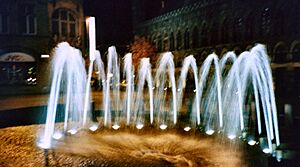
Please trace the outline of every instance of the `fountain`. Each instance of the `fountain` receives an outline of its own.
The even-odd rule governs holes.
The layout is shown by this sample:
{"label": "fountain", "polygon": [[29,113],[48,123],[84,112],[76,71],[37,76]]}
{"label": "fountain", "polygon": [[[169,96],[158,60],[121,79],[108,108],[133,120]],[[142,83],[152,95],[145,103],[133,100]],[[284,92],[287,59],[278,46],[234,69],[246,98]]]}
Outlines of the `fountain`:
{"label": "fountain", "polygon": [[[90,60],[87,76],[80,51],[70,46],[65,42],[58,45],[54,50],[53,73],[51,89],[47,112],[47,118],[45,129],[38,142],[38,146],[45,149],[56,147],[54,140],[59,140],[67,134],[74,135],[82,129],[89,130],[93,133],[101,132],[100,128],[106,130],[112,129],[117,130],[135,127],[137,130],[159,128],[166,131],[172,129],[181,129],[187,132],[192,130],[211,135],[216,134],[233,140],[239,137],[248,140],[249,145],[256,145],[258,138],[265,145],[261,148],[267,153],[275,153],[274,145],[280,146],[277,116],[270,66],[265,47],[259,43],[249,51],[242,52],[238,57],[232,52],[226,53],[220,60],[215,53],[208,55],[199,70],[195,58],[191,55],[186,57],[183,62],[180,74],[176,73],[172,52],[164,52],[153,71],[149,58],[142,58],[136,74],[132,65],[132,54],[126,54],[124,58],[123,76],[125,80],[121,82],[119,58],[115,47],[109,47],[107,57],[107,64],[106,69],[101,57],[100,52],[95,50],[95,43],[90,41]],[[99,85],[103,88],[101,93],[103,98],[93,100],[101,106],[99,113],[104,113],[92,121],[90,80],[93,70],[98,74]],[[64,124],[62,128],[56,124],[56,112],[64,112]],[[57,111],[58,103],[63,103],[65,107],[64,111]],[[121,83],[126,85],[125,91],[121,89]],[[252,111],[247,108],[250,104],[254,106]],[[192,82],[190,82],[188,74],[192,74]],[[254,114],[256,117],[255,121],[250,117]],[[95,34],[92,30],[90,40]]]}
{"label": "fountain", "polygon": [[[265,132],[268,144],[268,149],[273,150],[272,143],[274,138],[277,146],[280,144],[279,138],[276,108],[272,83],[272,78],[267,55],[263,45],[257,45],[249,51],[244,52],[237,58],[233,52],[228,53],[219,61],[217,55],[213,54],[209,55],[202,65],[199,74],[194,56],[189,56],[184,59],[177,85],[176,84],[176,77],[172,53],[168,52],[163,54],[156,69],[156,76],[152,79],[151,65],[148,58],[142,59],[138,72],[137,83],[137,90],[135,90],[134,81],[134,72],[131,62],[131,54],[127,54],[124,59],[124,72],[126,80],[126,89],[125,94],[121,99],[120,86],[120,74],[117,53],[115,47],[110,47],[108,51],[108,65],[106,75],[105,74],[104,66],[99,52],[95,52],[95,57],[100,84],[103,88],[104,99],[96,99],[103,102],[104,119],[103,126],[118,129],[122,126],[122,118],[126,118],[126,125],[135,125],[137,129],[142,129],[147,123],[147,119],[149,125],[157,126],[161,129],[164,130],[171,126],[175,127],[178,121],[177,114],[181,114],[182,106],[187,104],[183,103],[184,98],[184,93],[192,90],[184,91],[186,84],[188,69],[191,67],[194,78],[195,89],[193,91],[191,107],[184,106],[190,115],[186,121],[191,123],[187,126],[183,128],[188,131],[202,125],[209,136],[216,131],[224,133],[232,140],[248,129],[247,127],[249,114],[253,114],[245,108],[248,96],[254,96],[253,101],[255,106],[257,129],[259,135]],[[78,50],[71,47],[66,43],[60,43],[55,50],[54,67],[54,71],[50,96],[46,126],[44,135],[42,138],[41,147],[46,148],[52,147],[51,138],[57,136],[55,132],[62,131],[74,134],[80,129],[87,128],[85,124],[90,121],[91,112],[88,106],[89,102],[89,80],[92,69],[93,61],[89,67],[88,77],[86,77],[82,59]],[[55,130],[55,114],[60,92],[66,92],[64,96],[65,110],[64,128],[61,130]],[[227,74],[222,74],[225,68],[226,64],[230,59],[232,63]],[[74,55],[74,59],[66,59],[72,52]],[[144,91],[146,83],[147,80],[147,92]],[[264,122],[265,129],[262,129],[262,122]],[[206,86],[209,80],[211,86]],[[211,67],[212,61],[214,65],[214,69]],[[94,126],[89,129],[98,129]],[[95,124],[100,126],[101,122]],[[59,83],[64,83],[62,87]],[[209,73],[210,69],[214,72]],[[263,121],[260,119],[263,115]],[[72,68],[75,66],[80,68]]]}
{"label": "fountain", "polygon": [[[64,116],[65,114],[63,131],[75,134],[79,128],[81,128],[83,123],[82,116],[83,116],[82,112],[85,108],[84,103],[84,91],[86,83],[86,73],[83,60],[80,51],[71,47],[68,43],[64,42],[58,45],[54,53],[53,68],[53,72],[51,88],[50,96],[48,104],[47,112],[47,116],[45,128],[45,132],[41,140],[38,145],[43,148],[50,148],[52,145],[52,136],[59,136],[60,130],[55,129],[55,123],[56,117],[57,107],[60,102],[64,102],[65,105]],[[60,96],[61,93],[64,96]]]}

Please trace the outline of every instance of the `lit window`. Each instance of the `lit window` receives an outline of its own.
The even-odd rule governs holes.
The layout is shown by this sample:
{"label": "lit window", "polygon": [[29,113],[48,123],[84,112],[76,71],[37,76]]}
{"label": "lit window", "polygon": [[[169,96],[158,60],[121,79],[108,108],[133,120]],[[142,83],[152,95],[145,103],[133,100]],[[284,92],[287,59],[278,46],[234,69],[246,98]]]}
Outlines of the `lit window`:
{"label": "lit window", "polygon": [[75,37],[77,32],[77,21],[76,17],[69,11],[61,9],[59,9],[55,11],[52,16],[52,31],[53,35],[57,35],[61,37]]}

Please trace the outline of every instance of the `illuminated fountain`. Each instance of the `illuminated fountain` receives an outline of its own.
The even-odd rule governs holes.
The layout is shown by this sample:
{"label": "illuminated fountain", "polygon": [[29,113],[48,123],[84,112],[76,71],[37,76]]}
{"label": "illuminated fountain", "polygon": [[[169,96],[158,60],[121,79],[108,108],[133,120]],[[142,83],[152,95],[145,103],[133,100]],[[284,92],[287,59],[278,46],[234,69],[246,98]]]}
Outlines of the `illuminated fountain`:
{"label": "illuminated fountain", "polygon": [[83,60],[80,51],[76,49],[71,47],[68,43],[64,42],[58,45],[54,53],[53,68],[53,72],[51,88],[47,111],[47,116],[44,134],[38,144],[41,148],[48,148],[52,146],[52,138],[60,138],[62,130],[57,129],[55,124],[56,120],[57,107],[59,103],[63,102],[65,104],[64,115],[64,122],[63,131],[69,133],[74,134],[82,127],[83,119],[82,121],[84,106],[84,98],[85,100],[84,92],[86,85],[87,80],[86,73]]}
{"label": "illuminated fountain", "polygon": [[[45,130],[39,141],[39,146],[46,149],[54,147],[53,139],[57,140],[65,135],[61,132],[75,134],[81,129],[88,129],[93,132],[103,128],[117,130],[121,128],[134,127],[139,130],[149,126],[163,130],[180,128],[186,131],[192,130],[196,131],[201,130],[210,136],[216,132],[221,136],[225,136],[232,140],[240,136],[249,138],[249,146],[257,143],[257,134],[266,141],[265,152],[270,153],[274,151],[273,144],[280,145],[276,108],[270,66],[264,45],[257,45],[249,51],[245,51],[237,57],[233,52],[227,52],[220,61],[216,54],[210,54],[203,63],[199,71],[194,57],[190,55],[184,59],[180,74],[176,73],[172,52],[163,53],[156,67],[153,71],[148,57],[141,59],[136,78],[132,62],[132,54],[127,54],[124,58],[123,75],[125,80],[121,82],[120,75],[120,62],[115,47],[110,47],[108,51],[106,68],[101,59],[100,53],[94,49],[94,44],[90,45],[90,63],[87,76],[81,56],[79,51],[71,47],[66,43],[61,43],[56,48],[54,53],[53,70],[54,70],[51,91],[49,100]],[[94,66],[102,87],[103,98],[93,100],[101,104],[103,116],[99,116],[98,123],[91,119],[92,112],[91,108],[90,81]],[[64,129],[59,128],[55,123],[57,105],[62,102],[65,106]],[[187,76],[190,72],[193,77],[193,82],[187,82]],[[122,82],[126,83],[126,91],[121,91],[120,86]],[[255,110],[249,110],[246,106],[255,103]],[[187,84],[195,85],[192,90],[186,88]],[[251,127],[247,126],[254,121],[257,125]],[[65,100],[59,102],[61,92]],[[253,114],[257,115],[255,120],[249,119]]]}

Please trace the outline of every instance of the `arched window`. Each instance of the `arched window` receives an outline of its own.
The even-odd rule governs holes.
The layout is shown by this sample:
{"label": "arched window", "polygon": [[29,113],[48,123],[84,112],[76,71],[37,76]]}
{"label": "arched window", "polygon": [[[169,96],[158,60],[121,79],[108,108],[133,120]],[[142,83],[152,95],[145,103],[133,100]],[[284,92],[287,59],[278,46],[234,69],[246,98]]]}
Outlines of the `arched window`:
{"label": "arched window", "polygon": [[288,51],[286,45],[282,44],[284,43],[280,43],[276,45],[274,49],[274,62],[277,63],[283,63],[287,62],[287,55]]}
{"label": "arched window", "polygon": [[[299,68],[295,68],[294,72],[294,76],[296,76],[292,78],[294,78],[294,86],[293,90],[295,90],[295,96],[296,94],[298,98],[300,94],[300,78],[297,76],[300,76],[300,68],[298,67]],[[293,61],[300,62],[300,43],[296,43],[293,47],[291,51],[292,53]]]}
{"label": "arched window", "polygon": [[77,19],[70,11],[63,9],[59,9],[55,11],[52,16],[52,31],[53,35],[57,35],[60,37],[75,37],[77,33]]}
{"label": "arched window", "polygon": [[157,40],[157,48],[158,52],[161,52],[162,50],[162,39],[161,35],[158,35]]}
{"label": "arched window", "polygon": [[189,49],[190,47],[189,43],[190,41],[189,33],[188,29],[186,29],[184,35],[184,49]]}
{"label": "arched window", "polygon": [[293,61],[295,61],[300,62],[300,43],[298,43],[294,45],[292,49],[292,53]]}
{"label": "arched window", "polygon": [[207,25],[204,23],[202,27],[201,34],[201,45],[204,46],[208,46],[208,40],[207,36],[208,34]]}
{"label": "arched window", "polygon": [[222,43],[226,43],[230,42],[228,41],[229,37],[228,38],[229,34],[228,36],[229,30],[228,21],[226,18],[223,22],[221,29],[221,41]]}
{"label": "arched window", "polygon": [[175,49],[174,40],[174,33],[172,32],[171,31],[169,39],[170,47],[170,51],[173,51]]}
{"label": "arched window", "polygon": [[176,50],[181,50],[182,46],[182,40],[181,33],[182,32],[178,31],[176,37]]}
{"label": "arched window", "polygon": [[163,51],[166,51],[170,49],[169,46],[169,42],[168,35],[166,34],[164,34],[163,41]]}
{"label": "arched window", "polygon": [[192,48],[198,48],[199,46],[199,40],[198,29],[196,26],[193,30],[192,35]]}
{"label": "arched window", "polygon": [[253,28],[255,27],[254,22],[253,14],[249,14],[249,15],[246,20],[245,23],[245,37],[247,41],[250,41],[254,39],[254,32]]}
{"label": "arched window", "polygon": [[241,31],[242,31],[242,27],[244,23],[243,18],[239,17],[235,19],[233,23],[233,37],[232,41],[235,42],[237,42],[243,40],[243,37]]}
{"label": "arched window", "polygon": [[283,37],[284,35],[284,26],[285,24],[284,22],[285,18],[284,20],[285,16],[284,18],[284,12],[280,10],[276,15],[274,21],[273,31],[273,35],[276,37]]}
{"label": "arched window", "polygon": [[218,30],[217,23],[216,22],[212,24],[211,29],[210,38],[211,36],[210,42],[213,46],[214,45],[218,43],[219,42],[218,35]]}

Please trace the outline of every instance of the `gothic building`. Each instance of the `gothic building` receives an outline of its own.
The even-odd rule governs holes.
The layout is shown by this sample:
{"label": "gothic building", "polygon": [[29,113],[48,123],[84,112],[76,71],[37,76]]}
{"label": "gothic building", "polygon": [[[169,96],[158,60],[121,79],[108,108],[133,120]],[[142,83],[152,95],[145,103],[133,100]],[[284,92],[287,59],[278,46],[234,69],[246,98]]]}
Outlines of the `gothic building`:
{"label": "gothic building", "polygon": [[78,48],[82,48],[83,29],[83,25],[85,22],[83,13],[82,0],[0,0],[0,75],[1,79],[0,82],[2,94],[37,92],[46,91],[48,83],[49,71],[48,69],[50,60],[47,58],[50,53],[52,48],[60,41],[67,41]]}
{"label": "gothic building", "polygon": [[267,50],[271,60],[274,77],[275,90],[279,111],[283,114],[285,104],[291,104],[293,108],[295,118],[300,118],[300,112],[296,112],[300,109],[300,55],[300,1],[296,0],[284,1],[286,0],[268,0],[264,1],[256,0],[249,1],[243,0],[183,0],[179,1],[173,0],[156,0],[152,1],[144,0],[133,0],[132,5],[133,13],[134,35],[144,36],[148,39],[153,42],[159,52],[169,51],[173,52],[176,65],[180,66],[184,57],[190,54],[194,55],[199,66],[209,53],[215,52],[219,57],[228,51],[234,51],[238,54],[253,47],[257,43],[261,43],[267,45]]}

